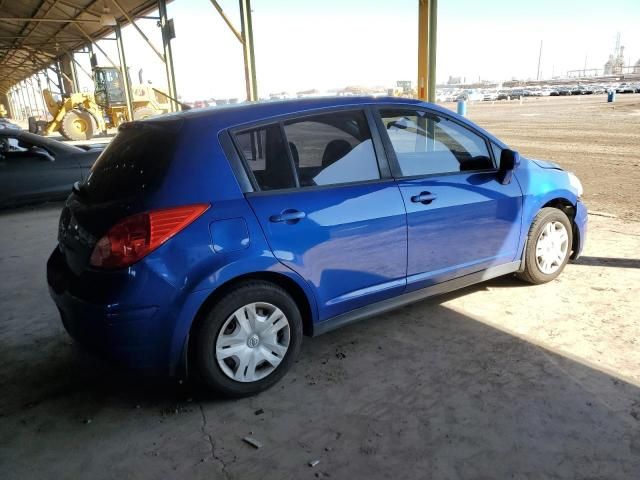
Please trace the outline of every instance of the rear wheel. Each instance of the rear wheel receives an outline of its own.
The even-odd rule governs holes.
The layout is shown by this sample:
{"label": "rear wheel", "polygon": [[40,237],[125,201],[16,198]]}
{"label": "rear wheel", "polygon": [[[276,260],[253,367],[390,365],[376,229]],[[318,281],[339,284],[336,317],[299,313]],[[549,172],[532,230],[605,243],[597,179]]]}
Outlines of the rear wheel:
{"label": "rear wheel", "polygon": [[88,140],[92,138],[97,126],[95,120],[91,114],[85,111],[74,109],[67,112],[63,117],[60,128],[60,132],[67,140]]}
{"label": "rear wheel", "polygon": [[298,355],[302,339],[302,322],[299,310],[295,302],[282,288],[268,282],[250,282],[240,286],[219,300],[196,329],[192,345],[193,356],[200,379],[207,387],[228,396],[237,397],[252,395],[270,387],[282,378]]}
{"label": "rear wheel", "polygon": [[564,212],[555,208],[542,208],[535,218],[531,226],[528,237],[525,255],[525,270],[518,274],[519,278],[530,283],[539,284],[548,282],[556,278],[562,271],[568,262],[571,253],[572,239],[572,233],[571,222]]}

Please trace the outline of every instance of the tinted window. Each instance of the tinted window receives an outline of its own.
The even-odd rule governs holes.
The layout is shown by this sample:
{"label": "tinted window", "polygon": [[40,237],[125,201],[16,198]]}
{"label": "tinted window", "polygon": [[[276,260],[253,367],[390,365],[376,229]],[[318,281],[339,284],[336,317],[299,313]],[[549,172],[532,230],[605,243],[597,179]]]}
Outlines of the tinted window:
{"label": "tinted window", "polygon": [[155,123],[145,122],[123,125],[116,136],[98,158],[87,181],[82,186],[82,197],[93,202],[102,202],[125,199],[151,191],[159,186],[175,152],[177,135],[182,122],[173,120]]}
{"label": "tinted window", "polygon": [[298,120],[286,122],[284,129],[298,177],[301,186],[327,185],[380,179],[380,175],[369,128],[363,111],[339,112],[308,117]]}
{"label": "tinted window", "polygon": [[270,190],[296,187],[295,179],[279,124],[248,130],[236,134],[236,143],[241,153],[251,170],[261,190]]}
{"label": "tinted window", "polygon": [[493,166],[486,143],[483,138],[462,126],[443,117],[422,111],[399,109],[383,109],[380,113],[388,135],[397,157],[402,176],[412,176],[489,169]]}

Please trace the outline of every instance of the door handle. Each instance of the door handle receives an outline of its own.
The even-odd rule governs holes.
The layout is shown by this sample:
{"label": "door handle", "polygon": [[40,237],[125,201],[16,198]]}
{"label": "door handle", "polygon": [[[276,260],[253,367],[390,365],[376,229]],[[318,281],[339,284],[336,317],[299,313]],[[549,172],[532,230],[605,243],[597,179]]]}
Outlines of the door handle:
{"label": "door handle", "polygon": [[270,216],[269,220],[274,223],[283,222],[290,224],[296,223],[300,220],[306,218],[306,213],[301,211],[295,210],[286,210],[282,212],[282,213]]}
{"label": "door handle", "polygon": [[437,197],[436,195],[431,193],[432,192],[422,192],[418,195],[414,195],[416,196],[411,197],[411,201],[415,203],[429,204],[434,201]]}

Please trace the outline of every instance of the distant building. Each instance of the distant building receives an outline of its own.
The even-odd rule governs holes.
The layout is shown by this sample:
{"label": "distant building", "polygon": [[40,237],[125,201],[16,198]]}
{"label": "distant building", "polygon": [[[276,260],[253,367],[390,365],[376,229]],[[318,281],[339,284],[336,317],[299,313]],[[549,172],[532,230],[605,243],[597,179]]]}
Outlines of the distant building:
{"label": "distant building", "polygon": [[604,75],[611,75],[613,74],[614,56],[611,54],[609,57],[608,61],[605,63],[604,68]]}
{"label": "distant building", "polygon": [[449,78],[447,82],[448,85],[460,84],[463,83],[461,77],[457,77],[449,76]]}
{"label": "distant building", "polygon": [[633,72],[635,74],[640,74],[640,58],[635,64]]}

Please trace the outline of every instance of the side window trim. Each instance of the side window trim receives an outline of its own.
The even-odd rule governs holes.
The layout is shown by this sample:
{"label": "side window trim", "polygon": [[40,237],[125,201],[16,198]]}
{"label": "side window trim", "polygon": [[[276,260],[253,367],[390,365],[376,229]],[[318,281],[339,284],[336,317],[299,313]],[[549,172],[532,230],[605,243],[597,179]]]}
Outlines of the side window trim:
{"label": "side window trim", "polygon": [[218,138],[224,153],[228,160],[235,176],[243,193],[247,193],[261,190],[260,189],[254,176],[243,157],[240,153],[234,138],[227,129],[219,134]]}
{"label": "side window trim", "polygon": [[[492,172],[498,169],[490,142],[488,138],[470,127],[461,123],[445,113],[437,112],[421,106],[413,106],[388,104],[375,107],[374,112],[375,121],[379,131],[393,177],[398,180],[402,179],[432,177],[464,173],[485,172]],[[386,109],[393,109],[411,111],[419,111],[431,116],[441,117],[461,127],[482,139],[492,162],[493,169],[472,170],[464,172],[448,172],[409,176],[403,176],[401,170],[396,154],[383,122],[380,111]]]}
{"label": "side window trim", "polygon": [[300,184],[298,170],[295,165],[295,161],[294,161],[290,143],[286,134],[284,126],[284,121],[278,121],[281,135],[282,139],[284,143],[287,154],[289,166],[293,172],[294,184],[293,188],[300,189]]}
{"label": "side window trim", "polygon": [[[372,105],[363,105],[306,111],[290,114],[273,119],[264,119],[234,127],[229,128],[220,134],[219,138],[225,154],[231,163],[232,168],[240,184],[243,193],[252,193],[273,194],[297,191],[301,189],[297,170],[295,166],[289,142],[284,129],[284,124],[289,121],[302,119],[335,112],[359,112],[363,113],[371,135],[374,152],[380,175],[379,179],[350,182],[328,185],[310,186],[304,187],[305,190],[335,188],[388,181],[394,178],[387,150],[384,145],[384,137],[380,135],[377,116]],[[293,172],[296,187],[268,190],[262,190],[254,174],[241,151],[237,139],[237,135],[250,130],[269,127],[278,125],[285,144],[289,162]],[[236,171],[237,166],[241,167],[242,172]]]}
{"label": "side window trim", "polygon": [[371,106],[364,107],[364,111],[367,123],[371,135],[374,151],[378,165],[381,180],[392,178],[389,160],[384,145],[376,120],[376,116]]}

